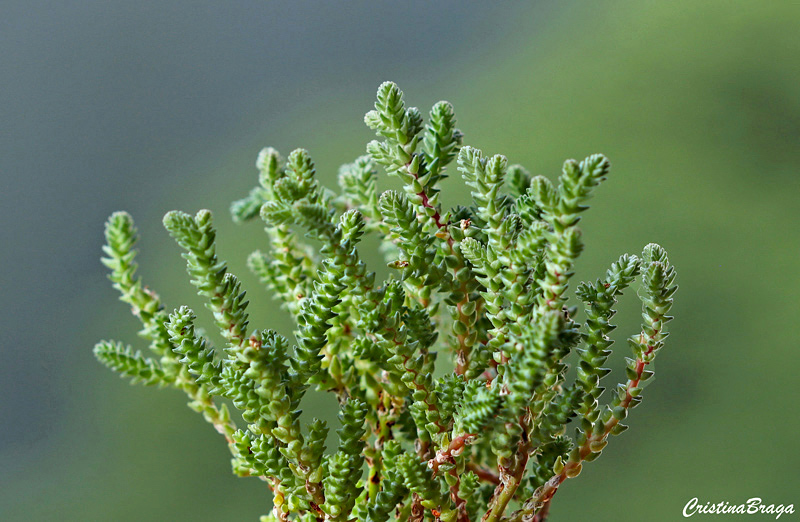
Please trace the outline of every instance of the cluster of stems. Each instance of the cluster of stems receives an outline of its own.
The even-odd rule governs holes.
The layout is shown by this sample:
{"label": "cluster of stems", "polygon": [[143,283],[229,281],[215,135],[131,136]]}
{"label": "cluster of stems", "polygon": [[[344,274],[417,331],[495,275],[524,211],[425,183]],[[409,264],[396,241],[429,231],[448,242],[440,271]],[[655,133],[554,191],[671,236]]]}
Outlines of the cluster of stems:
{"label": "cluster of stems", "polygon": [[[242,284],[217,255],[211,212],[169,212],[163,225],[183,250],[191,280],[211,313],[222,344],[216,348],[196,324],[196,313],[185,306],[168,310],[135,274],[136,230],[129,214],[117,211],[107,222],[104,264],[111,270],[110,279],[139,319],[153,355],[148,358],[116,341],[103,341],[94,348],[99,361],[136,382],[183,389],[195,409],[227,440],[235,474],[260,478],[271,491],[272,509],[262,522],[385,521],[501,522],[544,521],[557,489],[600,455],[610,436],[622,433],[629,410],[640,403],[642,390],[654,374],[647,368],[664,345],[676,274],[660,245],[648,244],[640,256],[622,255],[599,280],[577,284],[577,305],[571,304],[568,289],[583,244],[578,223],[595,188],[608,177],[609,163],[602,154],[566,163],[556,183],[465,145],[449,102],[435,103],[426,122],[417,108],[407,107],[395,83],[381,84],[375,105],[364,120],[379,138],[367,144],[367,154],[340,168],[338,194],[319,185],[309,152],[298,148],[285,159],[269,147],[258,156],[259,185],[230,208],[236,222],[260,218],[265,222],[268,248],[253,253],[247,262],[269,293],[279,299],[296,324],[293,342],[270,329],[252,329]],[[601,403],[617,298],[634,283],[643,306],[642,330],[628,339],[634,355],[627,360],[627,382],[617,385],[609,402]],[[337,447],[327,450],[327,422],[301,417],[300,406],[307,391],[315,389],[335,394],[341,407]],[[439,184],[453,164],[472,191],[469,204],[446,210],[440,202]],[[365,233],[379,236],[391,276],[382,281],[366,266],[359,249]],[[379,193],[380,170],[402,180],[402,190]],[[576,377],[567,382],[568,358],[574,352]],[[242,415],[234,419],[225,404],[232,404]]]}

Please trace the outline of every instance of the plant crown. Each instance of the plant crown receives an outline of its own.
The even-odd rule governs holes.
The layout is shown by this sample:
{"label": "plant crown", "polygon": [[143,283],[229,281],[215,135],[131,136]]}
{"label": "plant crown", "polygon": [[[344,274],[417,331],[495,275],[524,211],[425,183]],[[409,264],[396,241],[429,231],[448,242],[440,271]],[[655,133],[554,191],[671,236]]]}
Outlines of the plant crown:
{"label": "plant crown", "polygon": [[[647,369],[664,344],[676,276],[663,247],[647,244],[641,256],[622,255],[600,279],[576,286],[585,321],[577,321],[578,306],[569,304],[567,288],[583,245],[578,224],[591,194],[609,173],[609,161],[600,154],[566,162],[557,183],[463,144],[450,103],[435,103],[425,124],[419,110],[406,104],[396,84],[381,84],[375,105],[364,120],[379,138],[367,144],[367,154],[339,169],[339,195],[319,185],[309,152],[298,148],[284,161],[274,148],[262,149],[257,161],[259,185],[231,207],[234,220],[264,219],[270,249],[251,254],[247,264],[295,321],[294,344],[273,330],[252,330],[240,281],[217,255],[211,212],[168,212],[163,225],[184,251],[191,282],[205,299],[224,343],[217,349],[196,325],[196,313],[185,306],[168,310],[135,274],[136,230],[128,213],[115,212],[106,224],[105,262],[114,286],[141,322],[153,355],[148,358],[113,340],[98,343],[94,353],[102,363],[135,382],[177,388],[189,395],[190,403],[228,442],[235,474],[261,478],[272,492],[273,508],[261,521],[516,521],[544,520],[558,486],[600,455],[610,436],[624,432],[624,420],[654,373]],[[628,340],[634,356],[627,359],[627,381],[615,387],[609,403],[600,405],[601,379],[607,375],[616,299],[638,278],[643,309],[643,328]],[[341,408],[337,448],[326,452],[327,424],[319,419],[303,426],[299,409],[305,393],[312,388],[335,393]],[[471,203],[444,211],[438,186],[453,164],[472,191]],[[366,233],[383,239],[382,251],[394,276],[379,282],[359,255],[359,243]],[[403,190],[378,193],[379,170],[401,179]],[[566,383],[567,355],[576,351],[576,379]],[[227,402],[241,412],[241,421],[230,416]],[[575,437],[564,435],[571,420],[576,428]],[[300,232],[320,246],[311,249]]]}

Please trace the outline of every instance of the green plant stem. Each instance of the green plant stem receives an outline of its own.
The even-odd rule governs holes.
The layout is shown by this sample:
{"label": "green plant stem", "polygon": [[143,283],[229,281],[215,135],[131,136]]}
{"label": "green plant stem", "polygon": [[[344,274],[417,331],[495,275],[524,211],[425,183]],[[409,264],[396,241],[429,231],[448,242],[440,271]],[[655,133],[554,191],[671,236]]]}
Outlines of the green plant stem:
{"label": "green plant stem", "polygon": [[[549,510],[549,504],[561,484],[568,478],[574,478],[580,473],[583,461],[593,453],[592,444],[605,442],[613,428],[619,424],[620,420],[612,416],[604,425],[603,431],[598,435],[589,435],[585,443],[580,447],[578,459],[568,461],[561,472],[553,477],[535,492],[534,497],[525,504],[530,504],[530,507],[519,511],[518,518],[511,518],[511,522],[522,520],[523,515],[530,515],[545,509]],[[638,387],[643,373],[649,363],[637,357],[636,364],[636,378],[628,381],[626,388],[626,395],[619,404],[626,410],[630,407],[633,397],[629,391]],[[650,355],[652,347],[644,355]]]}
{"label": "green plant stem", "polygon": [[519,485],[519,479],[515,476],[509,476],[505,482],[500,487],[500,492],[490,506],[490,509],[482,519],[483,522],[498,522],[501,518],[508,504],[512,499]]}

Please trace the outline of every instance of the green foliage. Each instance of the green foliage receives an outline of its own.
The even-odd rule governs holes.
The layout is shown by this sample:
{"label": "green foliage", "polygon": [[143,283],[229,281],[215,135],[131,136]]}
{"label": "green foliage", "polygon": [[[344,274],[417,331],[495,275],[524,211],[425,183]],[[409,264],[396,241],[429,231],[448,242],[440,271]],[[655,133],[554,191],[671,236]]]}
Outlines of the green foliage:
{"label": "green foliage", "polygon": [[[227,438],[235,474],[262,478],[273,493],[273,511],[264,520],[384,522],[388,520],[496,521],[544,520],[553,495],[565,480],[579,475],[583,463],[597,458],[611,436],[622,433],[629,410],[641,402],[642,389],[654,375],[647,367],[664,345],[676,274],[661,246],[650,244],[640,257],[624,254],[600,280],[576,286],[586,319],[579,323],[568,292],[583,243],[577,226],[593,191],[609,174],[609,161],[601,155],[566,163],[556,185],[499,156],[464,146],[449,102],[436,103],[426,124],[417,108],[406,107],[401,90],[389,81],[380,86],[375,107],[364,119],[380,138],[367,144],[367,153],[339,170],[339,196],[320,186],[309,152],[298,148],[284,162],[275,149],[265,148],[258,157],[259,185],[230,208],[235,221],[263,218],[270,249],[253,253],[247,263],[271,293],[282,301],[296,323],[294,345],[272,330],[249,331],[247,304],[240,282],[217,256],[211,212],[168,212],[163,224],[183,250],[191,280],[212,314],[225,346],[218,353],[195,325],[196,314],[184,305],[170,314],[135,275],[135,229],[129,215],[117,212],[107,221],[104,263],[111,269],[110,279],[143,324],[142,333],[156,357],[151,359],[109,340],[94,349],[100,362],[135,382],[180,388],[190,396],[190,404]],[[608,404],[600,404],[617,299],[641,275],[642,332],[631,337],[626,382],[619,385]],[[327,425],[319,419],[301,427],[300,402],[311,387],[336,394],[341,407],[337,449],[326,454]],[[471,203],[445,211],[439,200],[439,184],[453,160],[473,194]],[[393,275],[380,283],[360,257],[358,247],[364,234],[380,234]],[[403,181],[403,190],[378,193],[378,167]],[[227,399],[240,411],[246,430],[231,419],[221,399]],[[576,381],[566,382],[568,355],[577,352]],[[316,251],[299,238],[303,235],[316,241]],[[574,418],[575,438],[565,435]]]}
{"label": "green foliage", "polygon": [[94,354],[104,365],[130,379],[134,383],[141,382],[146,385],[166,385],[167,377],[159,365],[151,359],[143,357],[140,352],[134,353],[131,348],[120,343],[107,341],[102,341],[94,347]]}

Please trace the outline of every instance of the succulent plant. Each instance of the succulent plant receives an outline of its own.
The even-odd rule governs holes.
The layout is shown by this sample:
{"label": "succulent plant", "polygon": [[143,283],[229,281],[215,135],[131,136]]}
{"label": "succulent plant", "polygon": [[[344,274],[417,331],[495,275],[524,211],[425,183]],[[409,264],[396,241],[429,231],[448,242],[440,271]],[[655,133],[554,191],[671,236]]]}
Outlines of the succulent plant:
{"label": "succulent plant", "polygon": [[[418,109],[407,106],[396,84],[381,84],[374,107],[364,118],[379,138],[367,144],[367,154],[340,168],[338,194],[319,185],[310,153],[298,148],[284,161],[276,150],[266,147],[258,156],[259,185],[231,207],[234,220],[264,219],[270,249],[250,255],[248,265],[272,295],[280,300],[295,322],[294,343],[270,329],[252,329],[242,284],[217,255],[211,212],[169,212],[163,225],[183,250],[191,280],[211,312],[224,344],[216,349],[195,324],[196,314],[186,306],[169,311],[135,274],[136,230],[128,213],[113,213],[106,226],[105,262],[112,282],[140,320],[153,355],[148,358],[113,340],[99,343],[94,350],[100,362],[136,382],[184,390],[194,408],[228,440],[235,474],[261,478],[272,491],[273,508],[263,521],[543,521],[558,487],[600,455],[610,436],[622,433],[629,410],[640,403],[642,390],[654,373],[647,368],[663,346],[676,276],[663,247],[650,243],[640,256],[622,255],[599,280],[577,284],[577,304],[571,304],[569,289],[575,262],[583,247],[578,223],[594,190],[609,174],[609,161],[600,154],[566,162],[557,183],[463,144],[450,103],[435,103],[426,124]],[[643,328],[628,340],[634,355],[627,360],[627,381],[617,385],[608,404],[600,404],[617,298],[636,282],[643,307]],[[337,449],[326,452],[327,424],[319,419],[301,426],[300,404],[310,388],[335,394],[341,407]],[[439,183],[454,164],[473,193],[468,204],[445,211],[440,201]],[[364,234],[378,235],[392,276],[380,282],[358,253]],[[379,170],[402,181],[403,190],[378,193]],[[577,378],[567,383],[567,355],[577,351]],[[241,414],[241,421],[232,417],[221,398],[229,400]],[[574,438],[565,434],[569,422],[576,429]]]}

